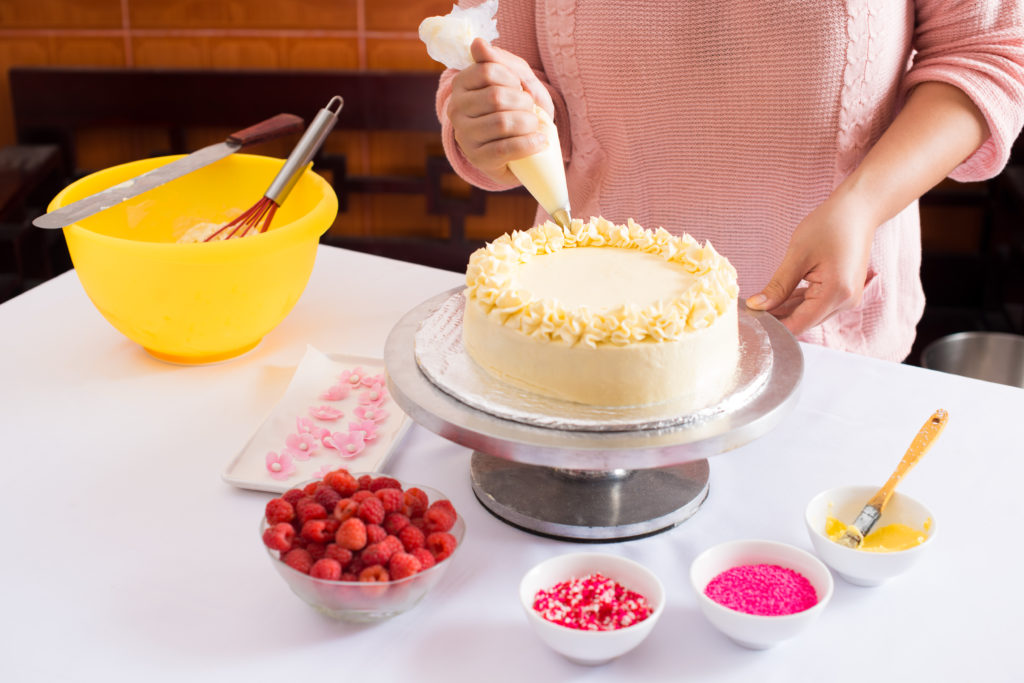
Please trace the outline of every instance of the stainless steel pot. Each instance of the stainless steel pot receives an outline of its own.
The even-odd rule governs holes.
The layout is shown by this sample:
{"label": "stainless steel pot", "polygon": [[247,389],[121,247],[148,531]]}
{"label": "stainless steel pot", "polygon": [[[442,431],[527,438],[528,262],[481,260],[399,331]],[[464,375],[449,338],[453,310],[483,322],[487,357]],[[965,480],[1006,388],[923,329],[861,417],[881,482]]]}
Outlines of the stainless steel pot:
{"label": "stainless steel pot", "polygon": [[994,332],[972,332],[953,333],[929,344],[922,352],[921,362],[923,367],[988,381],[1024,388],[1024,335]]}

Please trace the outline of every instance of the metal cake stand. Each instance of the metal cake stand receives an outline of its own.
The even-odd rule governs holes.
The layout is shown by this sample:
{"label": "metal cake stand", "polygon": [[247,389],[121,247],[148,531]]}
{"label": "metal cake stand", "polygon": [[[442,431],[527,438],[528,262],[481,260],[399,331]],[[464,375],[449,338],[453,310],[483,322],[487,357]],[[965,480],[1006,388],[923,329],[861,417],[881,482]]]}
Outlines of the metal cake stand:
{"label": "metal cake stand", "polygon": [[595,542],[619,541],[649,535],[672,528],[696,513],[708,494],[709,457],[739,447],[769,432],[794,407],[803,371],[803,356],[798,344],[786,328],[768,313],[743,310],[740,323],[757,328],[770,344],[771,366],[759,391],[739,402],[722,401],[729,407],[700,420],[662,428],[595,431],[553,428],[503,418],[469,405],[441,389],[425,375],[417,363],[415,335],[423,322],[462,287],[440,293],[410,310],[392,329],[385,344],[384,359],[391,396],[412,420],[452,442],[473,449],[470,471],[474,494],[490,512],[507,523],[533,533],[572,541]]}

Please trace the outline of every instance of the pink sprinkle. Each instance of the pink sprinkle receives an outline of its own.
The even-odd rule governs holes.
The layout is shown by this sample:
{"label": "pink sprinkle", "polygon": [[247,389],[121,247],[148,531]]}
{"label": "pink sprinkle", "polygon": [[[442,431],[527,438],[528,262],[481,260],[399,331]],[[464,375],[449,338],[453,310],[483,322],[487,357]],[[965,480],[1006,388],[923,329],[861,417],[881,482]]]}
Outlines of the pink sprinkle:
{"label": "pink sprinkle", "polygon": [[733,567],[721,573],[711,580],[705,589],[705,594],[715,602],[731,609],[753,615],[780,616],[800,612],[815,606],[818,601],[815,589],[803,575],[791,569],[771,564],[759,564]]}
{"label": "pink sprinkle", "polygon": [[595,573],[556,584],[552,589],[538,591],[532,607],[546,620],[569,628],[594,631],[608,631],[627,627],[644,620],[652,614],[653,610],[645,597],[598,573]]}

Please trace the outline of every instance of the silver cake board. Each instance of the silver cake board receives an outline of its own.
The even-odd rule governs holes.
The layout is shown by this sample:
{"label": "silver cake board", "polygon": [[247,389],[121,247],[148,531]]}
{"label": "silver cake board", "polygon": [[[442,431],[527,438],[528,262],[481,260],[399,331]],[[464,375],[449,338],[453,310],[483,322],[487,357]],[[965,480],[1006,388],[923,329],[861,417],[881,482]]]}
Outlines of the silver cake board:
{"label": "silver cake board", "polygon": [[765,359],[764,340],[768,347],[765,376],[755,392],[744,383],[742,399],[727,394],[718,408],[649,428],[592,429],[573,424],[565,428],[536,425],[528,419],[510,419],[468,404],[434,382],[418,365],[416,345],[428,343],[416,334],[462,287],[433,296],[408,312],[391,330],[385,345],[384,358],[391,396],[413,421],[455,443],[474,450],[469,469],[474,494],[491,513],[511,525],[539,535],[584,542],[622,541],[671,529],[695,514],[709,493],[708,457],[734,449],[768,432],[794,407],[803,370],[803,357],[796,339],[773,316],[763,313],[740,310],[741,341],[752,329],[761,349],[741,343],[741,365],[753,355]]}

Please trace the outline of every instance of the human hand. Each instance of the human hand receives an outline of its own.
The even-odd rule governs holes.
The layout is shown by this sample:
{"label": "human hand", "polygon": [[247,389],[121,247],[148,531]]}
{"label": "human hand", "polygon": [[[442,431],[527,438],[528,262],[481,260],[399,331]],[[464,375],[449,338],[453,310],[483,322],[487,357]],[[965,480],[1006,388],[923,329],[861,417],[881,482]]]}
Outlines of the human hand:
{"label": "human hand", "polygon": [[[836,313],[859,305],[866,281],[871,246],[876,226],[870,216],[842,198],[833,197],[811,212],[795,229],[782,262],[762,292],[747,299],[747,306],[756,310],[767,310],[780,319],[794,335],[800,335]],[[802,280],[807,282],[806,286],[798,286]]]}
{"label": "human hand", "polygon": [[535,103],[553,116],[554,108],[550,95],[526,61],[481,39],[475,39],[470,48],[475,63],[454,76],[447,114],[452,124],[456,141],[469,162],[498,183],[510,185],[518,182],[506,165],[510,161],[528,156],[545,148],[547,143],[546,137],[539,129],[539,120],[534,109]]}

